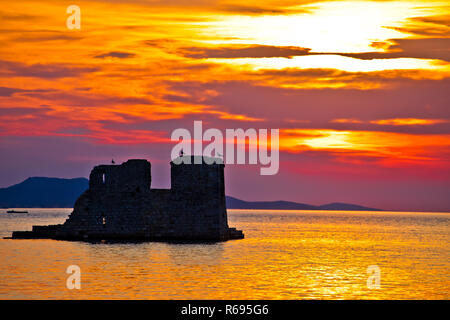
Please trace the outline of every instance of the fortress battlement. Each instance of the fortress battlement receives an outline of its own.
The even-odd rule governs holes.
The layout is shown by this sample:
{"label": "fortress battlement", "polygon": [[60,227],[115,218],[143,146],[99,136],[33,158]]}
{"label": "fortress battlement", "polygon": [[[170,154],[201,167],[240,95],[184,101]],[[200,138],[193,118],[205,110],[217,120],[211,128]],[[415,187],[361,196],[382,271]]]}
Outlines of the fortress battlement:
{"label": "fortress battlement", "polygon": [[[139,159],[128,160],[120,165],[99,165],[94,167],[90,174],[89,187],[78,199],[68,219],[62,225],[42,226],[34,226],[32,231],[14,231],[11,238],[44,238],[76,240],[108,239],[127,240],[176,240],[199,241],[221,241],[244,238],[242,231],[228,227],[224,185],[224,165],[220,159],[204,159],[196,162],[193,156],[184,156],[171,161],[171,189],[151,189],[151,164],[147,160]],[[186,157],[191,157],[192,162],[186,161]]]}

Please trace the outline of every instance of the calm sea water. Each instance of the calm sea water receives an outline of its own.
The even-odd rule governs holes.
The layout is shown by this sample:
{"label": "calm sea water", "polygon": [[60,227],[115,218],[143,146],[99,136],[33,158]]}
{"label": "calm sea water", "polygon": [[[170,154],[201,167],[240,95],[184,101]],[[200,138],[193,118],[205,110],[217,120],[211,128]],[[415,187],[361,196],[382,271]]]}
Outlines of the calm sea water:
{"label": "calm sea water", "polygon": [[[365,299],[450,299],[450,213],[344,212],[229,210],[229,224],[245,231],[246,239],[213,244],[130,243],[92,243],[46,240],[0,240],[0,299],[106,299]],[[63,223],[71,209],[29,209],[30,214],[7,214],[0,209],[0,237],[10,236],[12,230],[31,230],[31,225]],[[66,289],[66,267],[77,264],[81,269],[81,290]],[[367,266],[375,265],[380,268],[380,289],[367,288]]]}

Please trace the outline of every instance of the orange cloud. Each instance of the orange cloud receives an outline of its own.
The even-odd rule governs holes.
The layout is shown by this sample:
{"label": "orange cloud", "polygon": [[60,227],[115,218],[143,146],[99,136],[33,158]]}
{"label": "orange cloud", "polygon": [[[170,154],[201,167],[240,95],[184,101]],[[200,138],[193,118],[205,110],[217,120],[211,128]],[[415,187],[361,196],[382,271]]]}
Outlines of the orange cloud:
{"label": "orange cloud", "polygon": [[362,124],[367,123],[379,125],[403,126],[413,126],[420,125],[418,126],[441,124],[450,123],[450,120],[444,119],[431,119],[409,118],[402,118],[384,119],[365,121],[357,119],[351,118],[340,118],[338,119],[334,119],[330,121],[331,123],[352,124]]}
{"label": "orange cloud", "polygon": [[357,119],[349,118],[351,119],[341,118],[339,119],[334,119],[330,122],[333,123],[353,123],[360,124],[358,123],[363,123],[365,122]]}
{"label": "orange cloud", "polygon": [[326,151],[340,155],[345,155],[349,157],[373,157],[384,161],[405,162],[411,162],[427,164],[431,164],[435,161],[448,163],[450,161],[448,152],[441,152],[441,150],[448,150],[450,146],[450,135],[436,135],[432,134],[426,135],[396,133],[373,131],[347,131],[323,129],[286,129],[281,131],[280,148],[286,151],[293,152],[300,152],[306,150]]}
{"label": "orange cloud", "polygon": [[394,119],[373,120],[369,122],[373,124],[384,125],[404,126],[415,125],[430,125],[444,123],[449,123],[450,121],[450,120],[442,119],[427,119],[405,118],[396,118]]}

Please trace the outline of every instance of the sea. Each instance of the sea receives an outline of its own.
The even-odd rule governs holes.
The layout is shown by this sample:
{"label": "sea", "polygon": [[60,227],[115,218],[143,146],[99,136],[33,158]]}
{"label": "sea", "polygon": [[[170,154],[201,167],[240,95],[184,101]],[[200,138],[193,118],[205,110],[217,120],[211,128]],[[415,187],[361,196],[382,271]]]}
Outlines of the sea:
{"label": "sea", "polygon": [[[157,242],[124,243],[45,240],[17,240],[5,239],[15,230],[31,230],[32,225],[43,225],[63,223],[73,209],[27,209],[29,213],[8,213],[0,208],[0,299],[291,299],[450,299],[450,213],[401,212],[299,211],[265,210],[228,210],[229,225],[244,231],[246,239],[215,243],[179,243]],[[74,269],[78,270],[79,289],[73,286]]]}

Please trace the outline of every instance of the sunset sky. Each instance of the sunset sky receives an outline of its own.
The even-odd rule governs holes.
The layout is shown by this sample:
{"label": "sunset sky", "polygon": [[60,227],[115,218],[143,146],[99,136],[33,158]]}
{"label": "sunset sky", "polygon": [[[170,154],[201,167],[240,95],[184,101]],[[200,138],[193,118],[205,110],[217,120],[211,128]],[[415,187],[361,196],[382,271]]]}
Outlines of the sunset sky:
{"label": "sunset sky", "polygon": [[[227,165],[226,194],[246,200],[288,200],[313,204],[347,202],[393,210],[450,211],[450,1],[297,1],[292,0],[226,1],[203,0],[27,1],[17,0],[0,7],[0,188],[17,183],[30,176],[74,177],[87,176],[94,165],[114,160],[119,163],[130,158],[146,158],[152,162],[152,187],[170,187],[170,133],[177,128],[193,129],[193,120],[203,120],[203,128],[280,128],[280,170],[276,176],[261,176],[256,165]],[[68,30],[66,8],[73,3],[81,8],[81,30]]]}

